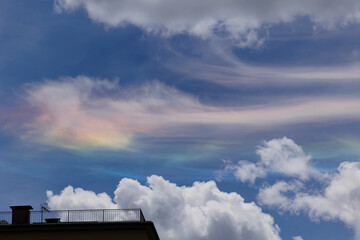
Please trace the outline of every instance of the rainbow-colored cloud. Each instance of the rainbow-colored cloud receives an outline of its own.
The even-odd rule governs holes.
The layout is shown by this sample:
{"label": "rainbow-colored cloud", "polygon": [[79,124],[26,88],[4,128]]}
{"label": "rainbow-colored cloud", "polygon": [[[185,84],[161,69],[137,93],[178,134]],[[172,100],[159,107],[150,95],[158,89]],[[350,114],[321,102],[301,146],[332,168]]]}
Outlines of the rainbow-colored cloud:
{"label": "rainbow-colored cloud", "polygon": [[[120,87],[117,81],[111,81],[92,78],[84,76],[79,76],[75,78],[66,77],[55,81],[51,80],[40,83],[27,85],[25,100],[27,104],[20,109],[27,109],[26,114],[13,114],[10,121],[22,123],[20,135],[25,139],[49,145],[72,149],[93,148],[124,149],[129,148],[133,142],[133,138],[138,134],[143,134],[151,136],[168,136],[174,133],[173,128],[179,129],[183,126],[199,125],[206,125],[223,126],[223,125],[260,127],[265,128],[279,125],[319,121],[342,118],[351,119],[360,119],[360,98],[344,98],[340,99],[323,97],[315,98],[300,98],[281,104],[267,104],[244,107],[225,107],[213,106],[202,103],[196,98],[157,81],[149,82],[140,86],[124,88]],[[6,129],[11,129],[11,125],[7,125]]]}

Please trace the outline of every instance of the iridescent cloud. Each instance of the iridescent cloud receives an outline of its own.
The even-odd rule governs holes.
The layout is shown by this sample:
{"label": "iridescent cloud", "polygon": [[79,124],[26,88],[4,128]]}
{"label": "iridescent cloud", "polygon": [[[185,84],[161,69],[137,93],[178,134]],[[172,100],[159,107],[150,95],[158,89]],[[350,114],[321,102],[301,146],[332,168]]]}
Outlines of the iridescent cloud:
{"label": "iridescent cloud", "polygon": [[[151,82],[135,87],[122,88],[117,81],[110,81],[81,76],[75,78],[62,78],[56,81],[50,80],[40,83],[27,85],[26,89],[25,100],[27,104],[7,115],[7,122],[18,123],[22,126],[17,133],[24,139],[50,145],[73,149],[92,148],[126,149],[130,147],[136,135],[141,134],[151,136],[173,136],[175,128],[181,130],[181,126],[202,125],[220,126],[232,124],[233,128],[246,126],[259,127],[272,127],[280,125],[322,121],[332,119],[360,119],[360,98],[333,98],[329,97],[313,98],[301,98],[275,105],[270,103],[261,105],[244,107],[229,107],[213,106],[200,102],[197,98],[156,81]],[[4,129],[13,130],[12,124],[2,124]],[[17,111],[24,114],[16,114]]]}

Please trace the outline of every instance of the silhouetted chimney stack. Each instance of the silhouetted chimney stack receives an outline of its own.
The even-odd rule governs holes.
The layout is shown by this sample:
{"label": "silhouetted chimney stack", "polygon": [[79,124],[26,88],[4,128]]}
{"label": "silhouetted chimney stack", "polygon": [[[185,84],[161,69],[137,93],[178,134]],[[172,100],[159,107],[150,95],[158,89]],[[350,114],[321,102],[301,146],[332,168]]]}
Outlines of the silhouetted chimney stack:
{"label": "silhouetted chimney stack", "polygon": [[13,206],[9,207],[12,209],[12,224],[30,224],[30,210],[34,209],[31,207],[33,206],[27,205],[23,206]]}

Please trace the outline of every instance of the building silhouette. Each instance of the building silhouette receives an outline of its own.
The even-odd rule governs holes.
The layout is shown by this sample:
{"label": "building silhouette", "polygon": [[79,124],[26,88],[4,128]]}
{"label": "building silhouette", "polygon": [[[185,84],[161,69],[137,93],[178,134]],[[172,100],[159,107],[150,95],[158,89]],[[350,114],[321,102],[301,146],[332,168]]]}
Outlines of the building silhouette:
{"label": "building silhouette", "polygon": [[70,240],[75,239],[98,240],[159,240],[159,237],[152,221],[146,221],[142,213],[141,209],[105,209],[83,210],[62,210],[50,211],[42,207],[41,211],[32,211],[32,206],[11,206],[12,211],[6,212],[0,212],[0,240],[30,240],[34,239],[39,240]]}

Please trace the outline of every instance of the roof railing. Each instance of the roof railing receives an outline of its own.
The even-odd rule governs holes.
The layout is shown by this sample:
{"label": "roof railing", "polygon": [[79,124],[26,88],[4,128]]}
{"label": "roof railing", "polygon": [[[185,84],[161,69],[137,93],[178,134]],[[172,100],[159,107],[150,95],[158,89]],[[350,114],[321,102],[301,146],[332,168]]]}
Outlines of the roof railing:
{"label": "roof railing", "polygon": [[[30,224],[43,223],[55,223],[90,222],[131,222],[135,221],[138,222],[145,221],[145,219],[141,209],[93,209],[89,210],[52,210],[48,211],[44,210],[40,211],[30,211]],[[12,224],[12,214],[11,210],[6,212],[0,212],[0,224]]]}

